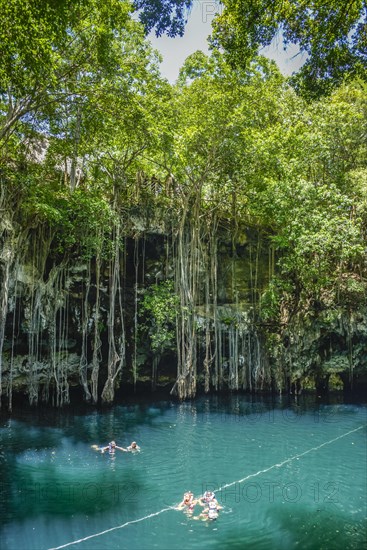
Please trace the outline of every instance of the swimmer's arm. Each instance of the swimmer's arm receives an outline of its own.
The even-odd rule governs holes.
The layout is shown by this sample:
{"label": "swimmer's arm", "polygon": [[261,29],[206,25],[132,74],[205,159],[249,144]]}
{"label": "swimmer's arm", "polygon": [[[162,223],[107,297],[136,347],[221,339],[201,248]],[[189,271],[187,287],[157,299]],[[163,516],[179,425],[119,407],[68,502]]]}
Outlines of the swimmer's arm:
{"label": "swimmer's arm", "polygon": [[125,452],[127,452],[127,449],[126,449],[122,447],[120,447],[116,445],[116,447],[115,448]]}

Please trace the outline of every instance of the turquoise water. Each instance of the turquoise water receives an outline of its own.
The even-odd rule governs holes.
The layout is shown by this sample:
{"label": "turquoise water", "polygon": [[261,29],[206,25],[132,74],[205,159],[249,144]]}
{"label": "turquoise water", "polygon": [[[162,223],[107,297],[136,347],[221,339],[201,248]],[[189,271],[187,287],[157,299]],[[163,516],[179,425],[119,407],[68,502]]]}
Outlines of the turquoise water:
{"label": "turquoise water", "polygon": [[[243,396],[224,398],[215,396],[181,404],[169,402],[145,403],[115,407],[107,411],[19,412],[0,422],[0,550],[38,550],[61,547],[81,550],[108,549],[222,549],[361,549],[366,547],[366,461],[366,404],[323,404],[318,400],[300,401],[289,406],[281,402],[266,402]],[[207,488],[216,490],[217,499],[223,507],[218,520],[212,522],[198,521],[173,508],[181,499],[185,490],[191,490],[199,497]],[[114,457],[93,451],[92,444],[107,444],[112,438],[123,447],[135,439],[143,450],[138,454],[117,452]],[[198,506],[193,516],[201,512]]]}

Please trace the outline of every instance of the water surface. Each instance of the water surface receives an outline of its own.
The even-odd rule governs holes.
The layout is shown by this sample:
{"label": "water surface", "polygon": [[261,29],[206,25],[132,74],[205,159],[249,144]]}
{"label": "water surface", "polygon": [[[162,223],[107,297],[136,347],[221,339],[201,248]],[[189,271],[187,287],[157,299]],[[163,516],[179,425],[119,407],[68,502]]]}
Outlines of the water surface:
{"label": "water surface", "polygon": [[[84,550],[117,549],[139,550],[162,549],[284,549],[360,549],[366,547],[366,461],[366,405],[361,403],[321,403],[317,398],[289,404],[239,396],[225,398],[214,396],[185,403],[161,402],[119,406],[106,411],[18,412],[0,423],[0,522],[2,550],[37,550],[63,547]],[[214,489],[223,508],[217,521],[211,522],[198,521],[173,508],[189,488],[198,497],[207,489]],[[138,454],[117,452],[114,457],[94,451],[92,444],[106,445],[112,438],[123,447],[135,439],[143,450]],[[193,516],[201,512],[198,506]]]}

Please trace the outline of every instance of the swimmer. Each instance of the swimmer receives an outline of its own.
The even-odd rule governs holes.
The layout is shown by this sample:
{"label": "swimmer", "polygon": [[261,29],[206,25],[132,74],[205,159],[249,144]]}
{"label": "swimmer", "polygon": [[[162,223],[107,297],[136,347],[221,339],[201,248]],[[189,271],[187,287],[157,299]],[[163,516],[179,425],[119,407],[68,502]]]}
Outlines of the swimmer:
{"label": "swimmer", "polygon": [[140,448],[134,440],[127,448],[127,451],[130,452],[140,452]]}
{"label": "swimmer", "polygon": [[205,491],[205,492],[201,498],[199,500],[199,504],[203,506],[207,505],[208,502],[212,500],[214,500],[217,502],[215,498],[215,493],[211,491]]}
{"label": "swimmer", "polygon": [[223,508],[218,504],[215,498],[212,499],[207,502],[207,507],[197,516],[192,519],[198,520],[200,519],[205,521],[206,520],[210,520],[212,521],[217,519],[219,515],[219,510]]}
{"label": "swimmer", "polygon": [[223,508],[219,505],[219,504],[215,496],[215,493],[211,491],[206,491],[204,494],[198,501],[201,506],[205,506],[208,507],[208,505],[210,502],[214,502],[216,505],[218,510]]}
{"label": "swimmer", "polygon": [[189,491],[184,494],[183,499],[179,505],[177,507],[178,510],[184,510],[191,514],[193,513],[194,508],[198,501],[197,499],[194,499],[194,494],[190,491]]}
{"label": "swimmer", "polygon": [[120,447],[116,445],[115,441],[111,441],[107,446],[101,448],[101,452],[103,453],[107,450],[110,454],[114,454],[116,449],[127,452],[127,449]]}

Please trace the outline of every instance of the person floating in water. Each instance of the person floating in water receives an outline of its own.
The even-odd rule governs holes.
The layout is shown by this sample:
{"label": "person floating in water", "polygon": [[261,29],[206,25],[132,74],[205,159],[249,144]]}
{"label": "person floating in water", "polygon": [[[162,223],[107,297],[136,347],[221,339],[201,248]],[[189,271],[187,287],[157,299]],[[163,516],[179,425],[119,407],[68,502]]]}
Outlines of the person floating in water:
{"label": "person floating in water", "polygon": [[100,449],[103,454],[106,450],[107,451],[111,454],[114,454],[116,449],[127,452],[127,449],[120,447],[116,445],[115,441],[111,441],[107,446],[103,447]]}
{"label": "person floating in water", "polygon": [[216,520],[218,517],[219,513],[219,509],[223,508],[217,503],[216,499],[213,499],[208,502],[207,506],[200,515],[204,520],[208,519],[209,520]]}
{"label": "person floating in water", "polygon": [[217,499],[211,499],[207,504],[207,505],[201,513],[197,516],[192,519],[211,520],[215,520],[218,518],[219,514],[219,510],[222,509],[222,505],[221,507],[216,500]]}
{"label": "person floating in water", "polygon": [[211,491],[207,490],[203,495],[203,496],[198,499],[199,500],[199,504],[203,506],[207,505],[208,502],[212,500],[216,500],[215,497],[215,493]]}
{"label": "person floating in water", "polygon": [[116,449],[120,450],[124,452],[140,452],[140,448],[134,440],[127,448],[126,448],[118,446],[115,441],[111,441],[108,445],[104,447],[100,447],[97,445],[92,445],[92,448],[96,450],[100,451],[103,453],[107,451],[111,454],[115,453]]}
{"label": "person floating in water", "polygon": [[198,501],[197,499],[194,499],[194,494],[190,491],[189,491],[184,494],[183,499],[179,505],[177,507],[178,510],[183,510],[190,514],[192,514],[194,510],[194,508]]}
{"label": "person floating in water", "polygon": [[216,520],[219,515],[219,510],[222,509],[217,500],[214,493],[210,491],[206,491],[202,497],[198,501],[200,505],[205,506],[204,510],[197,516],[192,519],[212,520]]}
{"label": "person floating in water", "polygon": [[127,448],[126,451],[131,452],[140,452],[140,448],[134,440]]}

